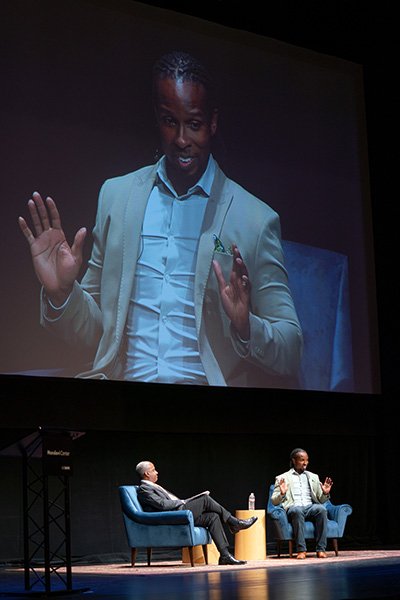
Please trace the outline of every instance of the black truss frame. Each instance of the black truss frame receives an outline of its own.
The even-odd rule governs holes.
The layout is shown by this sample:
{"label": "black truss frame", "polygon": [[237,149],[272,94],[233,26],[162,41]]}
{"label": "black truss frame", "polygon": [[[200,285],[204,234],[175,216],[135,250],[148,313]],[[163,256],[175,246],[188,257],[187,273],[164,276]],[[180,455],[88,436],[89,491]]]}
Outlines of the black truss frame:
{"label": "black truss frame", "polygon": [[[43,445],[52,435],[69,441],[80,437],[84,433],[60,429],[40,427],[35,433],[29,435],[1,451],[1,456],[22,456],[23,510],[24,551],[24,581],[25,593],[11,593],[14,597],[18,596],[47,597],[78,593],[89,592],[90,588],[72,589],[72,573],[70,515],[70,467],[51,468],[46,460]],[[58,583],[57,589],[54,589],[54,583]]]}
{"label": "black truss frame", "polygon": [[[23,484],[24,536],[24,573],[25,589],[29,590],[39,583],[43,584],[46,592],[51,591],[52,575],[56,576],[68,591],[72,590],[72,573],[71,550],[69,486],[69,476],[47,475],[43,473],[43,463],[35,458],[38,447],[43,441],[39,438],[35,443],[25,449],[22,454]],[[54,529],[61,535],[61,540],[56,547],[52,547],[52,535]],[[41,503],[41,518],[39,521],[37,507]],[[44,567],[44,577],[39,574],[40,566]],[[63,568],[67,569],[65,575],[60,572]],[[52,485],[50,490],[50,477]],[[34,574],[33,583],[31,578]]]}

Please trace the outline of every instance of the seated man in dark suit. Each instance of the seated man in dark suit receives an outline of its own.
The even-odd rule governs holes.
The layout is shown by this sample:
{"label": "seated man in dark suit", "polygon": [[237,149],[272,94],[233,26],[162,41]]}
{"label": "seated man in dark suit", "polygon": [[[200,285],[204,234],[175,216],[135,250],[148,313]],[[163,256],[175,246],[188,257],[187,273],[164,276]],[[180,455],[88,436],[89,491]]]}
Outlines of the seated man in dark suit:
{"label": "seated man in dark suit", "polygon": [[219,565],[245,564],[246,561],[240,561],[230,554],[228,548],[229,544],[222,523],[228,524],[231,533],[236,534],[239,530],[248,528],[256,521],[257,517],[244,520],[237,519],[228,511],[212,498],[207,491],[185,500],[180,499],[157,484],[158,474],[153,463],[149,461],[142,461],[136,467],[136,471],[141,480],[138,490],[138,497],[144,511],[150,512],[154,511],[189,510],[193,513],[194,522],[195,526],[207,527],[220,554]]}

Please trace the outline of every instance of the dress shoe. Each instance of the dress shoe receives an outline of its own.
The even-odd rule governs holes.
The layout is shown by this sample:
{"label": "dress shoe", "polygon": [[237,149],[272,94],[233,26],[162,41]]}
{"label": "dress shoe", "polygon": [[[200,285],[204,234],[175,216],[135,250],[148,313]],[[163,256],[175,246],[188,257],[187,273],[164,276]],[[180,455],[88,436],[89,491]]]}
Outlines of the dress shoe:
{"label": "dress shoe", "polygon": [[317,557],[320,558],[328,558],[328,556],[326,552],[322,551],[318,551],[317,553]]}
{"label": "dress shoe", "polygon": [[301,560],[306,558],[306,552],[304,551],[300,551],[302,552],[298,552],[296,559],[300,559]]}
{"label": "dress shoe", "polygon": [[247,561],[237,559],[227,551],[224,552],[220,554],[218,565],[239,565],[246,564]]}
{"label": "dress shoe", "polygon": [[237,519],[233,517],[229,517],[231,518],[228,520],[229,529],[232,534],[236,534],[239,531],[244,529],[248,529],[250,527],[256,522],[258,518],[257,516],[254,516],[250,518],[245,520]]}

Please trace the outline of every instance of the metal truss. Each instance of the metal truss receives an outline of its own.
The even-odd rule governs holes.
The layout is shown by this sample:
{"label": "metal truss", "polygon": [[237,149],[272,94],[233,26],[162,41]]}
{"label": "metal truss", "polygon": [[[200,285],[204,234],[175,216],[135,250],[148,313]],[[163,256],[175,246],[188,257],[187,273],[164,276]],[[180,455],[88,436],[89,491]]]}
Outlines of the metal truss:
{"label": "metal truss", "polygon": [[43,462],[35,456],[41,441],[40,437],[34,444],[23,451],[23,491],[24,527],[24,570],[25,590],[31,590],[35,585],[43,586],[46,592],[50,592],[56,582],[58,589],[72,590],[70,528],[69,476],[49,475],[44,473]]}

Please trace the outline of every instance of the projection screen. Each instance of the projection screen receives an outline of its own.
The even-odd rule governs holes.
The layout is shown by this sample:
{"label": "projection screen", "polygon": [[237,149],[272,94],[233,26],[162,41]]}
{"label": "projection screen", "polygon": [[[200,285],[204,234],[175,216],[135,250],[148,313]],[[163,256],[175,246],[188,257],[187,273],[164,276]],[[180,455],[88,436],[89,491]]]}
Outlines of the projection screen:
{"label": "projection screen", "polygon": [[[375,288],[362,73],[360,65],[293,46],[275,40],[132,2],[126,10],[88,2],[6,0],[5,63],[7,84],[0,98],[2,144],[6,151],[3,166],[2,272],[0,373],[73,378],[91,372],[98,347],[74,346],[40,326],[40,284],[33,269],[29,248],[17,222],[21,215],[32,229],[27,203],[35,191],[55,199],[69,245],[81,226],[88,229],[78,281],[84,276],[91,256],[99,193],[104,182],[153,164],[160,147],[152,96],[152,66],[163,54],[180,50],[193,56],[209,70],[216,84],[218,103],[218,144],[213,155],[226,177],[245,192],[234,228],[253,239],[244,222],[258,219],[252,202],[245,201],[250,193],[279,215],[283,250],[289,286],[302,331],[303,349],[300,367],[289,376],[257,365],[256,349],[249,359],[247,346],[232,367],[226,357],[239,353],[228,334],[215,328],[205,334],[197,330],[200,358],[205,363],[203,343],[223,376],[209,379],[205,384],[366,393],[380,393]],[[114,317],[123,332],[116,353],[124,360],[127,312],[119,311],[119,290],[115,288]],[[221,354],[212,352],[224,334],[228,344]],[[259,316],[257,296],[252,297],[249,310]],[[132,228],[141,228],[141,218],[132,212]],[[258,250],[244,260],[258,265]],[[267,315],[265,328],[269,332],[275,318]],[[253,370],[248,377],[241,377],[250,361]],[[117,371],[114,378],[123,380],[125,371]],[[219,242],[219,233],[210,229]],[[231,238],[224,245],[237,243]],[[99,368],[94,376],[103,377]],[[118,246],[123,240],[109,242]]]}

